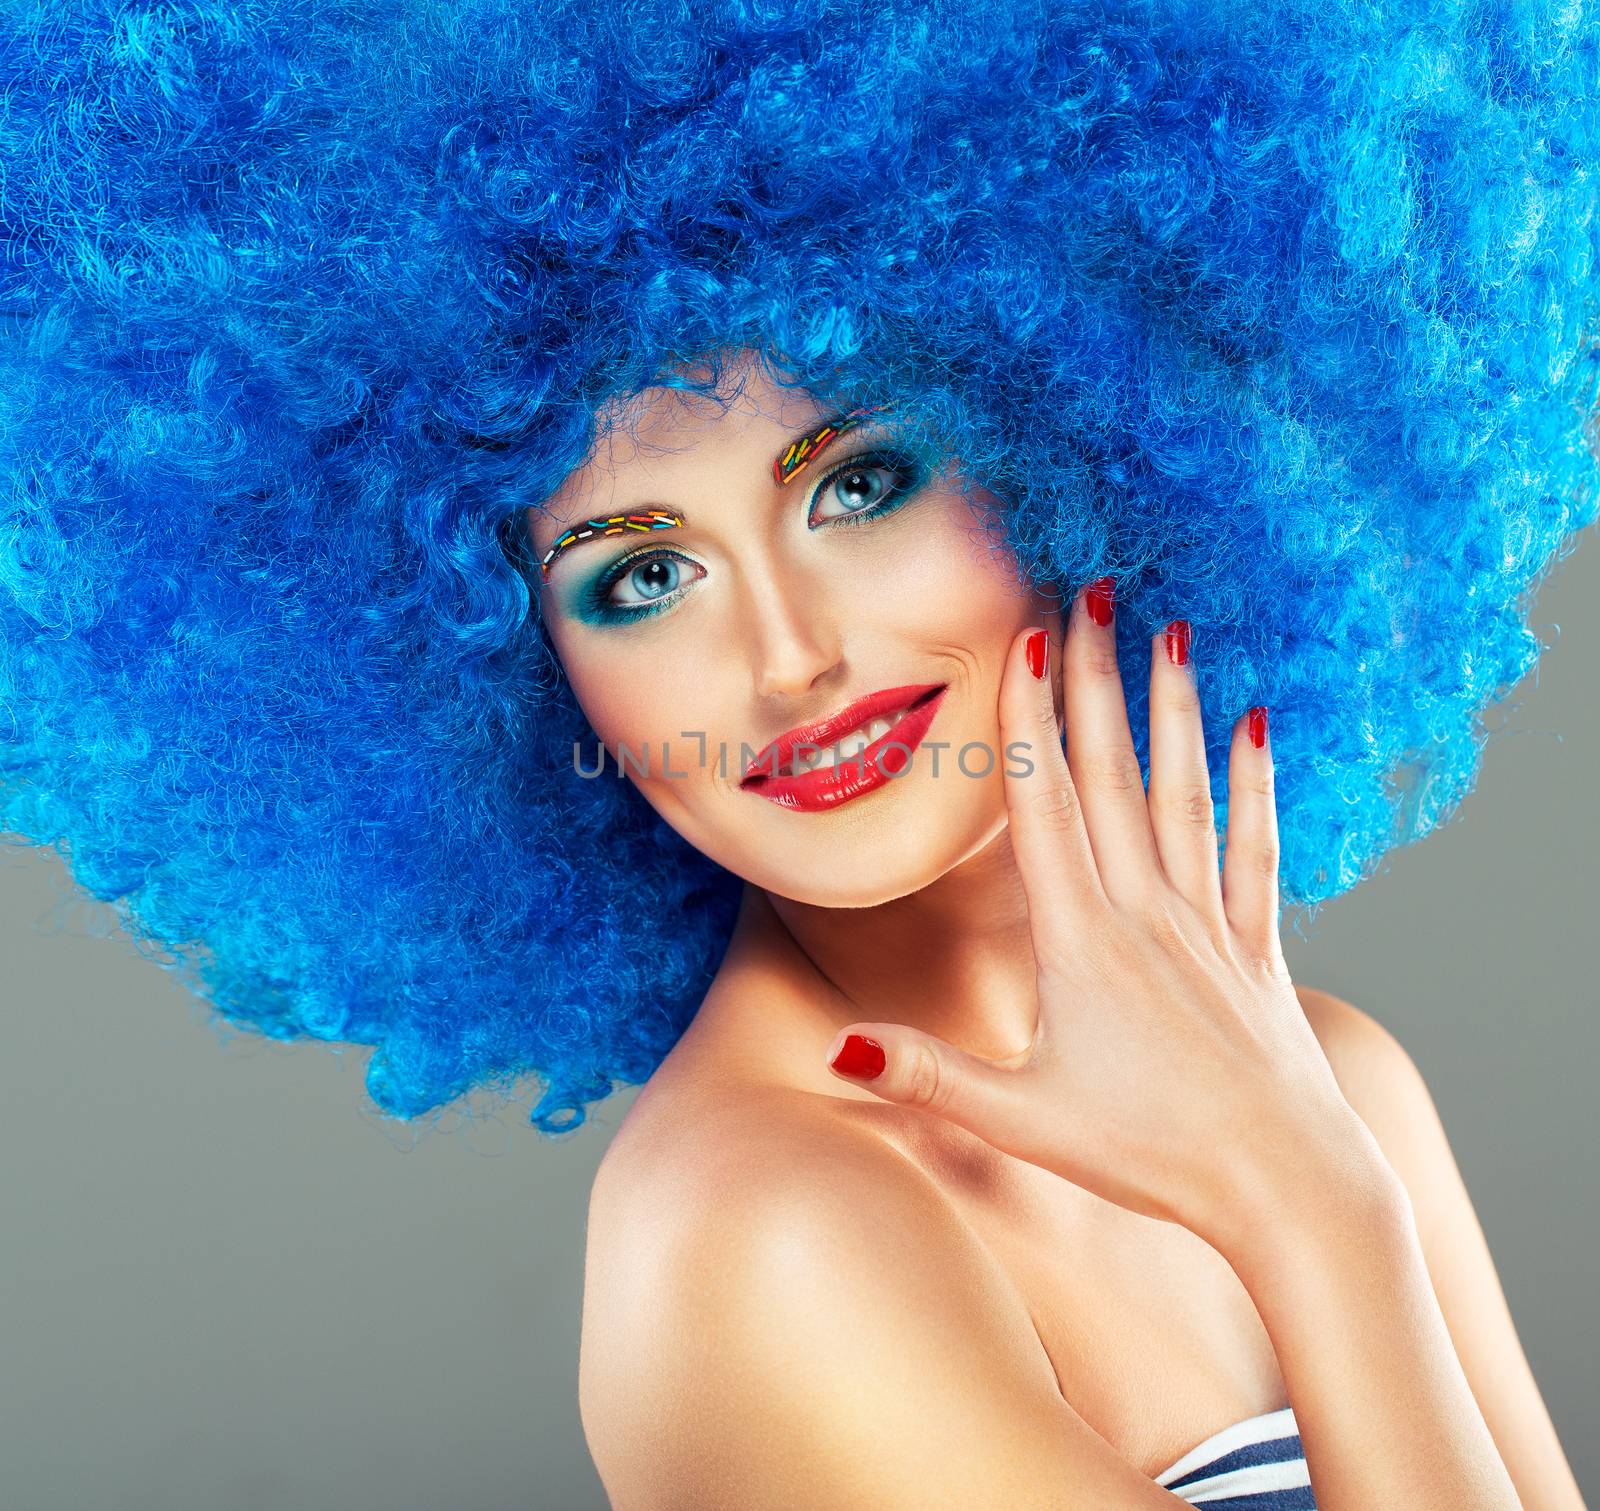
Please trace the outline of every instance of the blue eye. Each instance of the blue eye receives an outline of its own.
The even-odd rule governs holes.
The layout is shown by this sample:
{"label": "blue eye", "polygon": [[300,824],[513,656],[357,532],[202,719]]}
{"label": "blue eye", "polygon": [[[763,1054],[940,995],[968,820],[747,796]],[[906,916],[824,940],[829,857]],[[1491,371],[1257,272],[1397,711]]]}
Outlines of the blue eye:
{"label": "blue eye", "polygon": [[[890,514],[924,483],[924,472],[920,464],[893,452],[874,452],[853,458],[827,475],[812,495],[809,526],[829,520],[853,524]],[[674,552],[656,549],[621,559],[585,592],[581,601],[588,618],[601,623],[620,623],[649,617],[671,606],[686,588],[682,567],[698,565]],[[838,512],[816,514],[817,508],[831,506]],[[631,596],[618,596],[618,589]]]}
{"label": "blue eye", "polygon": [[680,585],[682,557],[657,553],[634,562],[622,575],[613,579],[607,586],[628,589],[639,596],[633,598],[612,596],[608,601],[615,607],[634,607],[647,605],[674,592]]}
{"label": "blue eye", "polygon": [[851,522],[888,513],[922,484],[921,470],[913,461],[894,453],[870,453],[850,461],[829,474],[813,495],[813,507],[835,505],[840,512],[822,514],[821,518]]}

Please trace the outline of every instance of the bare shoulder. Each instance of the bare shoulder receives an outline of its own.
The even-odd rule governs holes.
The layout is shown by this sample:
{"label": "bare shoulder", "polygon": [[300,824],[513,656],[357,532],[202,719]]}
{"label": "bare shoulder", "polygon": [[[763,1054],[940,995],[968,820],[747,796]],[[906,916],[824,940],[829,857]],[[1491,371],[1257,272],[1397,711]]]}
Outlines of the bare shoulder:
{"label": "bare shoulder", "polygon": [[1302,1007],[1342,1086],[1344,1082],[1341,1069],[1355,1080],[1392,1071],[1401,1060],[1409,1061],[1409,1056],[1398,1040],[1378,1019],[1349,1001],[1322,989],[1296,984],[1296,991]]}
{"label": "bare shoulder", "polygon": [[[1004,1276],[927,1172],[839,1104],[799,1091],[765,1090],[716,1100],[690,1094],[656,1099],[642,1116],[624,1122],[595,1175],[588,1213],[582,1375],[588,1404],[605,1411],[608,1373],[634,1378],[648,1355],[674,1348],[684,1327],[694,1327],[712,1289],[727,1303],[754,1298],[788,1267],[823,1257],[843,1231],[855,1256],[867,1264],[929,1262],[965,1268],[975,1285],[992,1284],[996,1303]],[[906,1236],[915,1235],[914,1254],[903,1252]]]}
{"label": "bare shoulder", "polygon": [[1338,996],[1320,989],[1296,985],[1299,1001],[1347,1100],[1371,1132],[1417,1204],[1418,1143],[1433,1138],[1437,1125],[1437,1115],[1421,1072],[1399,1039],[1369,1012]]}
{"label": "bare shoulder", "polygon": [[729,1107],[666,1121],[694,1104],[656,1103],[596,1180],[591,1199],[580,1358],[580,1408],[586,1440],[612,1503],[625,1510],[799,1505],[991,1504],[1033,1508],[1048,1485],[1074,1474],[1118,1503],[1137,1504],[1148,1481],[1117,1457],[1065,1402],[1023,1298],[930,1176],[885,1140],[807,1093],[764,1094]]}

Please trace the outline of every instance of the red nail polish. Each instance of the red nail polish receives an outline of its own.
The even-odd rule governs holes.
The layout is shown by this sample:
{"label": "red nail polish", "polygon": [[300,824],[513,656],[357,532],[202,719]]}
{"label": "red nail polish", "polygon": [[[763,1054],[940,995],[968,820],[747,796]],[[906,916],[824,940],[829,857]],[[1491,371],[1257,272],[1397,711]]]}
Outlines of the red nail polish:
{"label": "red nail polish", "polygon": [[1043,679],[1045,674],[1048,637],[1047,631],[1039,629],[1030,633],[1025,644],[1025,650],[1028,667],[1035,679]]}
{"label": "red nail polish", "polygon": [[1263,748],[1266,742],[1268,730],[1268,711],[1266,706],[1255,706],[1248,709],[1248,734],[1252,745],[1258,749]]}
{"label": "red nail polish", "polygon": [[1115,578],[1106,576],[1089,583],[1085,589],[1085,608],[1092,622],[1100,626],[1107,626],[1112,622],[1115,584]]}
{"label": "red nail polish", "polygon": [[1165,635],[1166,652],[1169,660],[1173,665],[1182,666],[1188,662],[1190,653],[1191,627],[1188,621],[1183,619],[1175,619],[1167,625]]}
{"label": "red nail polish", "polygon": [[843,1074],[859,1079],[868,1080],[876,1078],[885,1068],[886,1060],[882,1046],[872,1039],[862,1035],[852,1033],[847,1035],[837,1055],[831,1062],[832,1068]]}

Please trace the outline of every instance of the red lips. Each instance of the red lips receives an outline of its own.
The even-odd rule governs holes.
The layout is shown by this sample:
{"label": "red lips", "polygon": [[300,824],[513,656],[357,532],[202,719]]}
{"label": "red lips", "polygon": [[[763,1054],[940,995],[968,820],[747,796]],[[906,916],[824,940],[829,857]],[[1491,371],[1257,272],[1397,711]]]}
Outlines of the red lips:
{"label": "red lips", "polygon": [[946,684],[900,685],[864,696],[825,719],[792,729],[777,737],[757,755],[741,785],[776,777],[785,771],[797,746],[802,745],[825,749],[844,735],[878,717],[893,715],[940,691]]}

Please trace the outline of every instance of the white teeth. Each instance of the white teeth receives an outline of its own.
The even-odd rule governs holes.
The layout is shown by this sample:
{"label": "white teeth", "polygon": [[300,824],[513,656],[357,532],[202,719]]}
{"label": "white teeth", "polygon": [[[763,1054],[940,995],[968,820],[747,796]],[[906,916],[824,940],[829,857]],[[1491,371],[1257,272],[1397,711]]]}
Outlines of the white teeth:
{"label": "white teeth", "polygon": [[796,753],[790,763],[790,769],[795,776],[824,767],[834,767],[857,756],[870,744],[883,737],[905,715],[903,710],[891,717],[876,717],[865,726],[843,737],[831,747],[818,751],[801,750]]}

